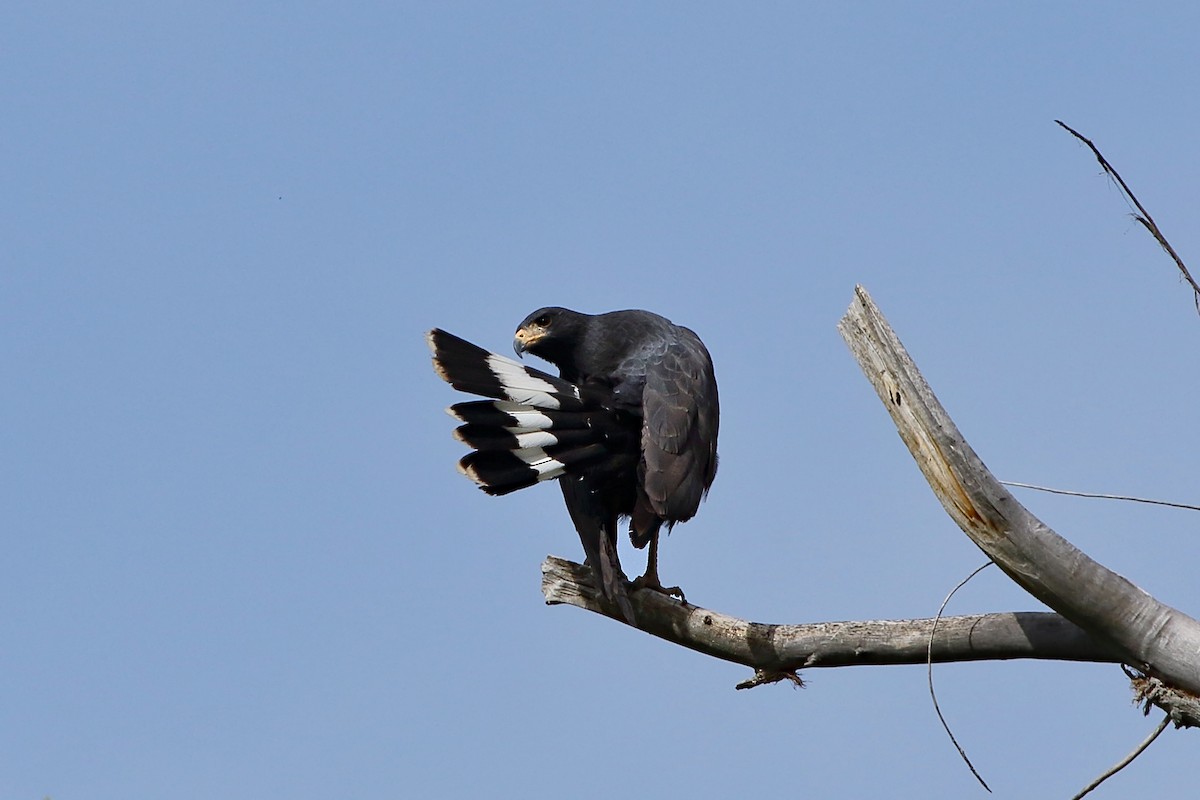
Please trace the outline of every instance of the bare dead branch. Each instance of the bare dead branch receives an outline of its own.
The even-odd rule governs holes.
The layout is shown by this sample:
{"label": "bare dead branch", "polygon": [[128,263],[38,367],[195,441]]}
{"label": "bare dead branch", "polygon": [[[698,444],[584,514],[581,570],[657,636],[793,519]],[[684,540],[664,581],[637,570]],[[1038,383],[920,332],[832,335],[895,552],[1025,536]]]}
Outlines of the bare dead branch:
{"label": "bare dead branch", "polygon": [[1200,694],[1200,622],[1157,600],[1121,576],[1096,563],[1026,510],[996,479],[962,437],[867,292],[861,287],[838,328],[887,409],[901,436],[942,505],[959,526],[1018,585],[1101,641],[1110,643],[1125,656],[1121,660],[1190,693]]}
{"label": "bare dead branch", "polygon": [[[965,750],[954,735],[941,710],[934,686],[932,661],[927,661],[927,679],[930,696],[937,716],[944,730],[960,756],[972,774],[985,790],[992,792],[989,786],[970,760]],[[946,606],[956,593],[979,573],[995,562],[989,561],[974,570],[951,590],[941,604],[931,626],[929,645],[931,650],[936,630]]]}
{"label": "bare dead branch", "polygon": [[1105,781],[1127,766],[1147,748],[1166,728],[1171,719],[1168,713],[1157,727],[1132,751],[1113,766],[1105,771],[1071,799],[1078,800],[1092,791]]}
{"label": "bare dead branch", "polygon": [[1174,249],[1165,237],[1153,219],[1118,173],[1105,158],[1093,142],[1060,120],[1055,120],[1056,123],[1090,148],[1105,173],[1116,183],[1123,195],[1138,211],[1133,216],[1155,239],[1176,264],[1182,276],[1192,287],[1196,308],[1200,313],[1200,287]]}
{"label": "bare dead branch", "polygon": [[1045,487],[1026,483],[1007,481],[999,481],[1003,485],[1012,487],[1029,489],[1049,493],[1086,498],[1116,500],[1163,506],[1196,511],[1200,511],[1200,506],[1168,501],[1158,500],[1133,496],[1085,492]]}
{"label": "bare dead branch", "polygon": [[[1004,659],[1040,659],[1116,663],[1121,659],[1116,649],[1100,643],[1057,614],[1043,612],[987,614],[941,618],[930,646],[933,619],[826,622],[803,624],[770,624],[751,622],[685,603],[651,590],[630,591],[638,628],[665,640],[711,656],[750,667],[764,677],[753,685],[806,668],[879,665],[922,664],[928,659],[936,663]],[[589,568],[551,555],[542,564],[542,590],[548,604],[569,604],[625,622],[619,610],[598,597]]]}

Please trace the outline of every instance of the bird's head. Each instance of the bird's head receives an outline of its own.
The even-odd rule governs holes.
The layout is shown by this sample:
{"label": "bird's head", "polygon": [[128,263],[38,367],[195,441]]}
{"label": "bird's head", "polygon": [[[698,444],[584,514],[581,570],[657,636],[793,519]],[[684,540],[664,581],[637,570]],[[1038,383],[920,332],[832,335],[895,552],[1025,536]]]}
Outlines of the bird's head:
{"label": "bird's head", "polygon": [[577,342],[582,321],[587,316],[559,307],[545,307],[531,313],[519,325],[514,335],[513,345],[518,357],[528,352],[560,366],[564,358],[568,358]]}

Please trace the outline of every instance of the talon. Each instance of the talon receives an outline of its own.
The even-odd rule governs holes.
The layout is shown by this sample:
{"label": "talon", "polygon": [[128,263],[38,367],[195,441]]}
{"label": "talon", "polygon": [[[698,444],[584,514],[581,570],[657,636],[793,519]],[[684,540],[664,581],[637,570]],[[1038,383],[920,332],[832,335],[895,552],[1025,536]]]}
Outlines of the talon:
{"label": "talon", "polygon": [[662,594],[678,598],[682,603],[687,604],[686,599],[682,590],[679,586],[669,587],[663,587],[658,575],[658,534],[656,530],[651,536],[649,542],[649,548],[646,572],[632,583],[634,590],[643,589],[650,589]]}
{"label": "talon", "polygon": [[643,589],[648,589],[669,596],[677,598],[683,603],[687,603],[684,593],[679,586],[667,587],[663,586],[656,576],[643,575],[633,581],[632,586],[635,591]]}

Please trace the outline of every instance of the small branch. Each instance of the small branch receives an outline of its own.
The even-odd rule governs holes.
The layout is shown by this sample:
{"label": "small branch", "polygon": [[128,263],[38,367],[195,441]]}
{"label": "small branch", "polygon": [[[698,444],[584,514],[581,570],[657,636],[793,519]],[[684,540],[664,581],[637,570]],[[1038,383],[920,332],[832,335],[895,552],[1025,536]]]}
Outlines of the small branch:
{"label": "small branch", "polygon": [[753,688],[761,685],[779,682],[786,680],[791,682],[795,688],[804,688],[805,684],[796,672],[792,671],[776,672],[769,672],[757,669],[754,676],[736,685],[734,689],[741,690]]}
{"label": "small branch", "polygon": [[1164,731],[1171,719],[1168,713],[1161,722],[1133,751],[1112,767],[1108,769],[1072,798],[1072,800],[1079,800],[1096,788],[1102,783],[1130,764],[1137,757]]}
{"label": "small branch", "polygon": [[1200,287],[1178,255],[1162,233],[1153,219],[1118,173],[1105,158],[1093,142],[1060,120],[1054,120],[1058,125],[1089,147],[1104,171],[1113,179],[1125,197],[1138,211],[1133,217],[1147,229],[1164,250],[1175,262],[1183,277],[1192,287],[1197,310],[1200,311]]}
{"label": "small branch", "polygon": [[1200,506],[1181,503],[1130,496],[1109,494],[1092,493],[1053,488],[1024,483],[1007,481],[999,481],[1002,485],[1039,491],[1049,493],[1087,498],[1126,501],[1170,507],[1196,511],[1200,511]]}
{"label": "small branch", "polygon": [[[630,593],[639,629],[665,640],[711,656],[750,667],[769,678],[806,668],[878,665],[925,664],[927,658],[935,663],[1021,658],[1116,663],[1121,659],[1116,650],[1100,643],[1057,614],[1041,612],[1001,613],[941,618],[930,647],[933,619],[827,622],[782,625],[751,622],[669,598],[650,589]],[[542,564],[542,590],[548,604],[569,604],[624,622],[619,610],[598,599],[589,568],[551,555]]]}
{"label": "small branch", "polygon": [[[937,716],[945,732],[972,774],[987,792],[993,792],[971,761],[953,733],[940,708],[934,686],[932,660],[927,662],[927,679],[930,696]],[[944,610],[954,595],[961,588],[983,570],[995,563],[988,561],[973,571],[950,591],[939,608],[930,631],[929,646],[931,651],[935,632],[940,621]]]}

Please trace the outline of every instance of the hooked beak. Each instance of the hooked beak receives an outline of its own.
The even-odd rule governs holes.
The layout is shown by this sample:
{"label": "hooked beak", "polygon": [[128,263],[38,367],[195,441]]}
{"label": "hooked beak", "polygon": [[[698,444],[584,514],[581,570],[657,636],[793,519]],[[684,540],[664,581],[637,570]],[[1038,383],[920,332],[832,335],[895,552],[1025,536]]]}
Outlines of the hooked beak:
{"label": "hooked beak", "polygon": [[513,342],[513,348],[518,357],[523,357],[523,354],[528,351],[529,347],[544,337],[545,333],[542,329],[536,327],[524,326],[515,331]]}

